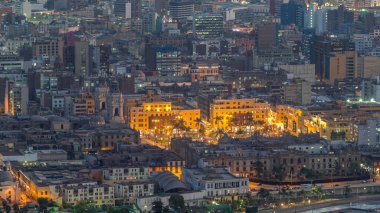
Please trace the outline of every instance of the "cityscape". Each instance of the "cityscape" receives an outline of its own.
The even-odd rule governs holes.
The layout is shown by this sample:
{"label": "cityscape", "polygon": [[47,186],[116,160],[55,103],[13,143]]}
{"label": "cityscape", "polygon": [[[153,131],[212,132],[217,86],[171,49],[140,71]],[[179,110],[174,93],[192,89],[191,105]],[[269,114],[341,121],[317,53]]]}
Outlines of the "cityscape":
{"label": "cityscape", "polygon": [[258,213],[311,213],[380,212],[380,0],[0,0],[0,213]]}

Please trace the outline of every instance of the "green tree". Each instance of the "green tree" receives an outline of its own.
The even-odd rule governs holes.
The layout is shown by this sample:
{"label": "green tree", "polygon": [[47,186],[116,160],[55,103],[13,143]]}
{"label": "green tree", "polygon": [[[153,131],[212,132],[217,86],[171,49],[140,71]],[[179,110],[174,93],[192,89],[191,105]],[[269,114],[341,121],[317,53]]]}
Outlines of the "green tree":
{"label": "green tree", "polygon": [[262,188],[260,188],[260,189],[256,195],[259,199],[263,199],[266,200],[270,198],[271,196],[270,192],[269,191],[269,190]]}
{"label": "green tree", "polygon": [[215,125],[216,123],[218,130],[220,128],[220,124],[223,124],[223,117],[221,116],[216,116],[215,119]]}
{"label": "green tree", "polygon": [[169,206],[174,209],[179,211],[180,213],[184,208],[185,204],[183,196],[182,196],[178,194],[174,194],[170,196],[169,201]]}
{"label": "green tree", "polygon": [[13,211],[16,213],[19,213],[20,211],[19,205],[17,204],[13,204],[12,209],[13,207]]}
{"label": "green tree", "polygon": [[337,161],[335,161],[334,165],[335,175],[340,176],[341,174],[341,164]]}
{"label": "green tree", "polygon": [[312,195],[317,196],[319,198],[321,198],[323,193],[322,187],[320,186],[316,186],[312,187],[311,191]]}
{"label": "green tree", "polygon": [[349,185],[346,185],[344,188],[344,189],[343,193],[345,197],[349,197],[351,193],[351,189]]}
{"label": "green tree", "polygon": [[161,200],[157,200],[153,202],[152,205],[152,212],[155,213],[163,213],[163,204]]}
{"label": "green tree", "polygon": [[6,213],[10,213],[12,209],[10,205],[9,207],[8,203],[4,208],[4,209]]}
{"label": "green tree", "polygon": [[44,198],[39,198],[38,197],[37,202],[39,206],[39,211],[44,213],[47,212],[47,208],[49,203],[48,199]]}
{"label": "green tree", "polygon": [[246,118],[245,123],[249,128],[249,132],[251,136],[252,134],[252,127],[255,123],[253,118],[253,114],[251,112],[247,112],[249,113],[246,113]]}
{"label": "green tree", "polygon": [[302,197],[302,200],[306,199],[305,198],[308,194],[308,192],[303,189],[299,191],[298,190],[297,195],[298,197]]}
{"label": "green tree", "polygon": [[201,129],[201,124],[202,120],[200,118],[196,118],[195,121],[197,126],[198,138],[200,137]]}
{"label": "green tree", "polygon": [[73,212],[76,213],[93,213],[98,211],[99,210],[97,206],[92,202],[88,200],[84,200],[86,201],[80,201],[74,208]]}

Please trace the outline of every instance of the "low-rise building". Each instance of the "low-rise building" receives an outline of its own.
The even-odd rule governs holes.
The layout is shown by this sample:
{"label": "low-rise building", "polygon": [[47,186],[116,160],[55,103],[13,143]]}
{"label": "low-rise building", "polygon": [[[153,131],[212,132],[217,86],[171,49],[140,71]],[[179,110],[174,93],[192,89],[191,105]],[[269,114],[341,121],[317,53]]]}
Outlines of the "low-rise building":
{"label": "low-rise building", "polygon": [[95,183],[89,184],[71,184],[62,188],[62,195],[63,193],[62,199],[63,203],[75,205],[79,202],[85,200],[90,200],[96,205],[102,206],[103,205],[111,205],[111,206],[115,205],[114,188],[113,186],[105,185],[99,185]]}
{"label": "low-rise building", "polygon": [[223,199],[229,197],[233,200],[237,200],[240,197],[249,192],[249,182],[248,178],[237,177],[231,174],[227,168],[209,167],[202,167],[204,168],[188,169],[183,169],[183,181],[189,185],[193,190],[202,190],[206,191],[205,196],[209,198],[219,198]]}
{"label": "low-rise building", "polygon": [[122,200],[122,203],[129,204],[133,204],[135,203],[137,198],[142,197],[150,196],[154,195],[155,189],[155,185],[153,182],[149,181],[143,181],[139,180],[141,181],[130,181],[124,182],[126,181],[120,182],[115,184],[115,197]]}

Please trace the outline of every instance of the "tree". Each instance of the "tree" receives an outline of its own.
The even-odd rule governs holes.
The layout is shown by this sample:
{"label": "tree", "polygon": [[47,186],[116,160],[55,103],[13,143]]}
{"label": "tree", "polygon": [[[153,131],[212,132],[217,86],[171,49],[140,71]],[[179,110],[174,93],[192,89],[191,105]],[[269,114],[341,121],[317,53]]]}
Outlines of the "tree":
{"label": "tree", "polygon": [[185,204],[183,196],[182,196],[178,194],[174,194],[170,196],[169,201],[169,206],[174,209],[177,210],[181,211],[181,209],[183,210]]}
{"label": "tree", "polygon": [[44,212],[42,213],[47,212],[47,209],[49,202],[46,198],[38,198],[37,200],[39,207],[39,211]]}
{"label": "tree", "polygon": [[215,125],[216,123],[218,130],[220,128],[220,124],[224,123],[223,122],[223,117],[221,116],[216,116],[215,119]]}
{"label": "tree", "polygon": [[256,195],[258,198],[266,200],[269,198],[270,198],[271,194],[270,194],[269,190],[262,188],[260,188],[260,189]]}
{"label": "tree", "polygon": [[169,213],[170,211],[170,210],[169,206],[165,206],[163,209],[163,213]]}
{"label": "tree", "polygon": [[201,127],[201,119],[200,118],[196,118],[195,121],[197,126],[198,138],[200,137]]}
{"label": "tree", "polygon": [[322,188],[321,186],[314,186],[313,188],[312,186],[311,192],[313,195],[318,197],[318,198],[322,197],[322,191],[323,193]]}
{"label": "tree", "polygon": [[343,194],[344,192],[345,197],[349,197],[351,193],[351,189],[349,185],[346,185],[344,188]]}
{"label": "tree", "polygon": [[7,204],[4,209],[5,209],[6,213],[10,213],[12,209],[8,204]]}
{"label": "tree", "polygon": [[249,111],[246,115],[246,125],[249,126],[249,132],[251,136],[252,134],[252,127],[255,123],[253,118],[253,114],[250,112]]}
{"label": "tree", "polygon": [[256,175],[258,178],[262,177],[262,174],[264,170],[263,169],[264,166],[262,162],[258,160],[256,161],[255,161],[253,165],[254,169],[255,173],[256,171]]}
{"label": "tree", "polygon": [[19,213],[20,209],[18,204],[13,204],[13,207],[12,205],[13,210],[15,213]]}
{"label": "tree", "polygon": [[286,175],[285,172],[285,168],[281,165],[279,166],[273,167],[273,172],[274,176],[277,180],[282,181],[284,180]]}
{"label": "tree", "polygon": [[74,208],[73,212],[76,213],[90,213],[97,212],[98,210],[98,209],[94,203],[88,200],[83,200],[85,201],[80,201]]}
{"label": "tree", "polygon": [[163,213],[163,204],[161,200],[157,200],[153,202],[152,205],[152,212],[155,213]]}
{"label": "tree", "polygon": [[302,197],[302,201],[303,200],[306,198],[304,197],[308,195],[308,192],[303,189],[302,190],[297,192],[297,196],[298,196]]}

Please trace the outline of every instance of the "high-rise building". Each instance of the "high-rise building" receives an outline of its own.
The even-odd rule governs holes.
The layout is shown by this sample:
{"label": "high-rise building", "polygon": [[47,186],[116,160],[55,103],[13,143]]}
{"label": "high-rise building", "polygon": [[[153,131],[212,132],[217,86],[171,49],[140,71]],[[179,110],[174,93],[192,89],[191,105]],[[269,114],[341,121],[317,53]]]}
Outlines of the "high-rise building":
{"label": "high-rise building", "polygon": [[117,0],[114,4],[114,12],[116,17],[120,17],[128,19],[131,18],[136,19],[141,18],[142,10],[142,4],[141,0]]}
{"label": "high-rise building", "polygon": [[63,57],[64,47],[64,41],[58,38],[41,38],[36,41],[33,45],[33,55],[36,57],[46,57],[51,61],[57,61],[61,63],[63,63],[64,55]]}
{"label": "high-rise building", "polygon": [[315,3],[308,3],[310,4],[306,4],[306,10],[304,18],[304,27],[307,28],[314,28],[316,19],[315,21],[316,10],[318,9],[318,5]]}
{"label": "high-rise building", "polygon": [[131,15],[133,19],[137,19],[141,18],[142,14],[142,0],[130,0],[131,6]]}
{"label": "high-rise building", "polygon": [[[331,72],[330,68],[335,67],[335,68],[339,65],[337,64],[330,66],[330,63],[334,61],[334,63],[343,62],[343,57],[348,56],[346,57],[350,58],[352,54],[348,52],[355,52],[355,44],[347,39],[342,39],[334,37],[316,36],[314,43],[313,55],[315,56],[311,62],[315,63],[316,73],[318,79],[332,81],[339,76],[344,75],[341,73],[334,77],[338,73],[333,73],[331,77]],[[330,60],[333,56],[336,59]],[[347,51],[347,55],[346,54]]]}
{"label": "high-rise building", "polygon": [[328,20],[327,15],[328,11],[336,9],[336,7],[328,6],[323,6],[323,7],[317,10],[316,9],[315,16],[315,22],[314,22],[316,30],[316,34],[319,35],[320,35],[328,31]]}
{"label": "high-rise building", "polygon": [[157,13],[161,16],[166,15],[169,10],[169,0],[155,0],[155,9],[156,13]]}
{"label": "high-rise building", "polygon": [[191,1],[185,0],[171,0],[169,3],[169,11],[170,15],[173,19],[182,22],[180,21],[184,21],[189,17],[193,16],[194,10],[194,5]]}
{"label": "high-rise building", "polygon": [[218,14],[207,14],[203,15],[199,15],[195,16],[193,26],[194,32],[197,37],[204,38],[216,38],[221,36],[223,32],[223,16]]}
{"label": "high-rise building", "polygon": [[90,72],[90,62],[89,45],[87,41],[78,41],[74,43],[75,49],[75,75],[80,76],[89,76]]}
{"label": "high-rise building", "polygon": [[131,3],[126,1],[127,0],[117,0],[114,4],[114,13],[116,17],[118,17],[128,19],[132,18]]}
{"label": "high-rise building", "polygon": [[291,81],[286,83],[283,87],[283,94],[284,102],[287,103],[301,105],[306,105],[311,103],[311,82],[306,81],[302,79],[294,79]]}
{"label": "high-rise building", "polygon": [[285,1],[281,0],[269,0],[269,13],[274,16],[279,16],[280,14],[281,8],[281,4]]}
{"label": "high-rise building", "polygon": [[305,58],[308,62],[313,61],[314,61],[314,54],[313,50],[314,46],[315,28],[307,28],[303,30],[302,45],[302,52]]}
{"label": "high-rise building", "polygon": [[296,2],[292,0],[288,3],[284,4],[281,5],[281,25],[284,25],[295,24],[297,27],[302,29],[304,26],[304,17],[306,9],[306,5],[304,3]]}
{"label": "high-rise building", "polygon": [[326,80],[330,82],[330,83],[334,83],[335,80],[352,79],[356,78],[357,76],[357,53],[354,51],[345,51],[343,52],[331,53],[328,64],[325,64],[328,66],[325,73],[324,80]]}
{"label": "high-rise building", "polygon": [[181,63],[181,59],[180,57],[181,53],[177,48],[170,46],[153,46],[149,44],[147,44],[145,52],[145,62],[147,67],[152,70],[158,71],[158,72],[160,76],[177,76],[181,75],[180,68]]}
{"label": "high-rise building", "polygon": [[156,13],[152,10],[146,9],[143,14],[142,17],[142,30],[143,34],[149,34],[154,32],[156,28],[156,25],[157,13]]}
{"label": "high-rise building", "polygon": [[268,23],[263,23],[258,26],[257,25],[256,40],[256,47],[257,47],[259,51],[263,49],[266,49],[276,47],[278,43],[278,28],[277,23],[274,23],[270,22]]}
{"label": "high-rise building", "polygon": [[328,11],[327,14],[327,31],[330,32],[340,32],[342,31],[345,24],[352,24],[354,21],[354,14],[352,11],[346,10],[347,9],[343,6],[339,6],[338,9]]}

